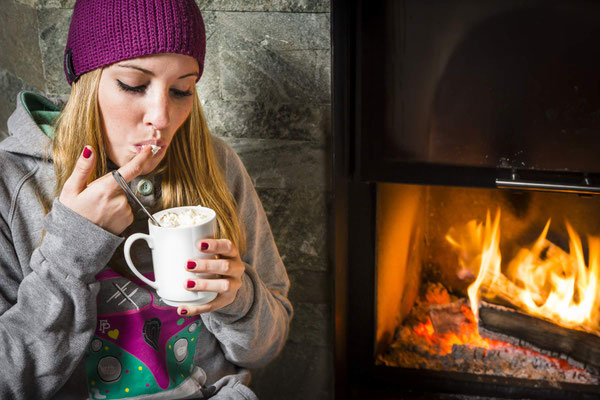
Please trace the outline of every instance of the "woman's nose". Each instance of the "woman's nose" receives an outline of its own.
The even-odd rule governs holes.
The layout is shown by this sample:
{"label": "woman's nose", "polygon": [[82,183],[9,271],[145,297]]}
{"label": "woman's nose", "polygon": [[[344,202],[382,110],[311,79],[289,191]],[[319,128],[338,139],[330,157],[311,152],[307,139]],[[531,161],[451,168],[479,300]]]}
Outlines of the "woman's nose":
{"label": "woman's nose", "polygon": [[156,94],[149,97],[145,118],[145,122],[147,125],[151,125],[157,130],[163,130],[168,127],[170,120],[170,101],[168,96],[163,94]]}

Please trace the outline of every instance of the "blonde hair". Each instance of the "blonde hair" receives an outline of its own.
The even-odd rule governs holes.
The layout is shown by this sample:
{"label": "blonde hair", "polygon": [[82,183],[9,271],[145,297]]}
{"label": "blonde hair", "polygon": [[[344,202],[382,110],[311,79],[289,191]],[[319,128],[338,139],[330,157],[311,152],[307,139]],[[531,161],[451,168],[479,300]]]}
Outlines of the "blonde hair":
{"label": "blonde hair", "polygon": [[[198,97],[194,88],[192,110],[187,119],[176,133],[157,171],[162,174],[162,207],[167,208],[192,205],[200,205],[211,208],[216,212],[218,222],[217,237],[230,239],[242,255],[245,250],[245,237],[242,222],[239,218],[235,201],[227,186],[223,173],[218,164],[213,148],[211,138]],[[59,195],[65,182],[72,172],[85,145],[92,146],[99,156],[95,171],[90,176],[90,182],[108,173],[107,162],[97,95],[102,69],[98,68],[81,76],[78,81],[73,83],[70,96],[55,124],[55,137],[52,150],[56,180],[55,196]]]}

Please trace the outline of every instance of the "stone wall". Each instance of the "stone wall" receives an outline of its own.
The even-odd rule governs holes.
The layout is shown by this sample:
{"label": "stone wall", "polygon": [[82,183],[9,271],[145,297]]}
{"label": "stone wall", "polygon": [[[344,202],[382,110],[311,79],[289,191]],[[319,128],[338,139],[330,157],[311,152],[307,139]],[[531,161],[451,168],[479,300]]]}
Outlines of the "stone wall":
{"label": "stone wall", "polygon": [[[330,108],[330,20],[328,0],[197,0],[204,16],[207,29],[207,57],[205,71],[198,88],[212,132],[228,141],[243,159],[263,202],[292,283],[290,297],[296,309],[289,340],[281,356],[265,369],[256,372],[252,386],[261,399],[327,399],[333,397],[332,339],[328,217],[330,185],[329,143],[331,131]],[[69,90],[62,69],[62,57],[74,0],[2,0],[0,11],[0,139],[6,135],[6,120],[14,108],[16,94],[22,89],[33,90],[51,96],[65,97]]]}

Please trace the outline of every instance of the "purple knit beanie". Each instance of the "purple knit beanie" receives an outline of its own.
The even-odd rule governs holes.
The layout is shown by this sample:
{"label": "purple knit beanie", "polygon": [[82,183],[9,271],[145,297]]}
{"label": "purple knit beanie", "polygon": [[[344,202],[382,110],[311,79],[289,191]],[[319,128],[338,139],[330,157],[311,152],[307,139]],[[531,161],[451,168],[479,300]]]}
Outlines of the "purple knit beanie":
{"label": "purple knit beanie", "polygon": [[198,61],[200,76],[203,72],[206,44],[205,29],[201,13],[194,0],[77,0],[74,7],[64,58],[64,69],[69,85],[83,74],[92,70],[124,60],[159,53],[176,53],[192,56]]}

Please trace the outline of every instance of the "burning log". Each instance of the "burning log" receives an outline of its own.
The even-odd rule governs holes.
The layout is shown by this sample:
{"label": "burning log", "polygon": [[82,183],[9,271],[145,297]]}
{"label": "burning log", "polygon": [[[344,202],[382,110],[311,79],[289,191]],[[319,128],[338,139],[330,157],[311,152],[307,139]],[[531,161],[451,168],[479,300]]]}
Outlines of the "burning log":
{"label": "burning log", "polygon": [[495,273],[495,271],[487,271],[486,276],[486,280],[480,285],[480,291],[482,295],[488,298],[494,298],[504,304],[510,305],[518,295],[521,290],[511,281],[504,275],[500,273]]}
{"label": "burning log", "polygon": [[600,370],[600,336],[577,330],[565,328],[547,321],[516,310],[482,301],[479,307],[479,332],[482,337],[487,337],[491,339],[500,340],[550,356],[562,359],[575,366],[586,370],[597,375]]}
{"label": "burning log", "polygon": [[517,377],[537,382],[549,382],[553,386],[559,387],[564,383],[572,384],[599,385],[598,376],[593,372],[572,365],[562,360],[507,342],[480,337],[477,324],[466,299],[456,299],[439,289],[439,284],[429,284],[426,295],[422,295],[411,310],[409,315],[397,329],[393,340],[388,348],[377,356],[376,364],[389,366],[451,372],[467,373],[500,377]]}

